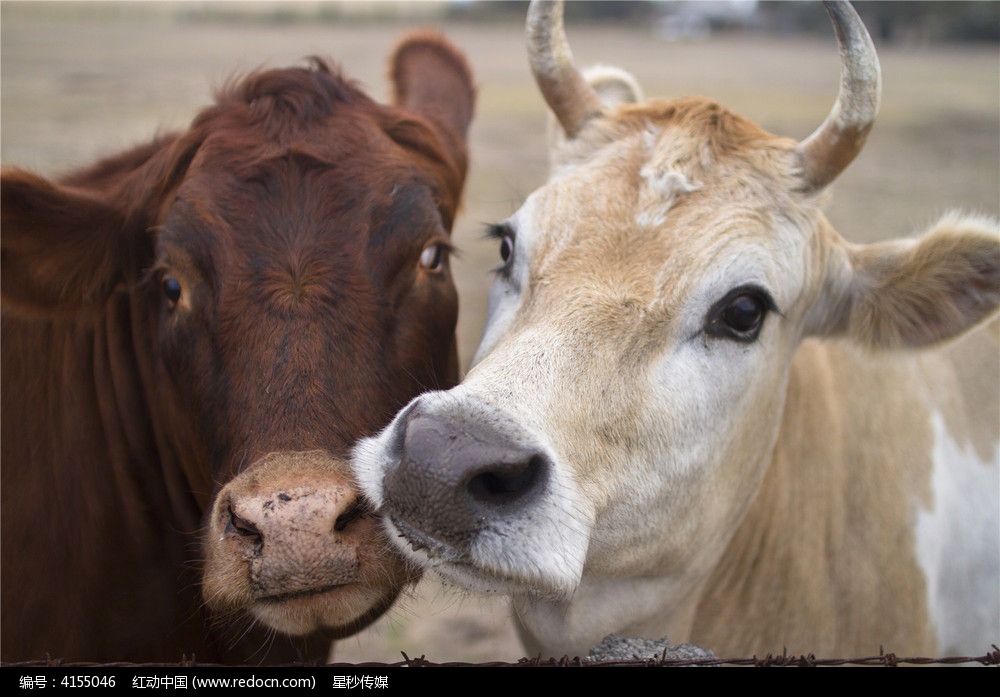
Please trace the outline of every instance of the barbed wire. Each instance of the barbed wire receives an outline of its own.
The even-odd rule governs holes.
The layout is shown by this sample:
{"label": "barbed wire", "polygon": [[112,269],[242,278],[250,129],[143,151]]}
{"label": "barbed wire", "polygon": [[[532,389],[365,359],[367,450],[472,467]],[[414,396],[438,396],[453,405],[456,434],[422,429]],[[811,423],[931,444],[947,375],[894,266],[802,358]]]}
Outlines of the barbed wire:
{"label": "barbed wire", "polygon": [[765,667],[873,666],[894,667],[905,665],[947,665],[978,664],[986,666],[1000,666],[1000,648],[992,644],[992,651],[977,657],[944,657],[938,658],[916,657],[899,657],[892,653],[880,651],[879,655],[857,658],[837,658],[819,659],[814,654],[792,655],[785,653],[778,655],[768,654],[764,657],[736,658],[723,659],[719,658],[675,659],[666,658],[666,651],[658,658],[634,658],[630,660],[594,661],[585,658],[565,656],[561,658],[522,658],[516,663],[491,662],[487,663],[432,663],[423,656],[412,660],[403,652],[404,662],[394,665],[405,665],[409,667],[438,666],[488,666],[495,667],[508,666],[535,667],[544,666],[567,667],[697,667],[740,666]]}
{"label": "barbed wire", "polygon": [[[818,658],[813,654],[790,655],[785,652],[779,655],[769,654],[763,657],[727,658],[667,659],[666,654],[653,658],[636,657],[630,660],[595,661],[585,658],[564,656],[560,658],[525,657],[513,662],[496,661],[488,662],[433,662],[424,655],[414,658],[401,651],[403,660],[395,663],[380,662],[295,664],[282,664],[271,667],[320,668],[404,668],[439,667],[482,667],[486,668],[509,667],[576,667],[580,668],[611,667],[718,667],[726,666],[775,667],[871,666],[894,667],[909,665],[952,665],[975,664],[986,666],[1000,666],[1000,648],[994,644],[992,650],[981,656],[969,657],[899,657],[895,654],[881,649],[879,655],[856,658]],[[200,663],[193,657],[189,659],[185,657],[178,663],[72,662],[50,658],[34,661],[0,663],[0,667],[25,668],[49,667],[54,668],[164,668],[235,667],[231,665]]]}

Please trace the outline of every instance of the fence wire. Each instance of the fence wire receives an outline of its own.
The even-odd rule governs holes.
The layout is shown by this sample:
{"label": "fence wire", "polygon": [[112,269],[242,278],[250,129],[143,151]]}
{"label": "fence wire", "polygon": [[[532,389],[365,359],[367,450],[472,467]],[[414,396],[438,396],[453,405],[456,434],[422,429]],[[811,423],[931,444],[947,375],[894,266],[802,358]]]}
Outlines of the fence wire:
{"label": "fence wire", "polygon": [[[813,654],[790,655],[786,653],[779,655],[768,654],[764,657],[732,658],[668,659],[664,655],[656,658],[635,658],[631,660],[596,661],[575,657],[564,656],[560,658],[525,657],[513,662],[496,661],[490,662],[433,662],[424,655],[414,658],[401,651],[403,660],[395,663],[377,662],[310,664],[306,663],[286,664],[269,667],[322,668],[409,668],[454,667],[515,668],[564,667],[575,668],[624,667],[714,667],[735,666],[764,668],[771,667],[825,667],[850,666],[891,667],[936,665],[947,666],[967,665],[1000,666],[1000,649],[995,643],[987,654],[974,657],[900,657],[893,653],[881,650],[877,656],[854,658],[818,658]],[[67,668],[175,668],[222,667],[231,668],[235,666],[199,662],[194,658],[182,660],[176,663],[120,663],[70,662],[52,658],[44,660],[0,664],[7,667],[34,668],[40,667]]]}

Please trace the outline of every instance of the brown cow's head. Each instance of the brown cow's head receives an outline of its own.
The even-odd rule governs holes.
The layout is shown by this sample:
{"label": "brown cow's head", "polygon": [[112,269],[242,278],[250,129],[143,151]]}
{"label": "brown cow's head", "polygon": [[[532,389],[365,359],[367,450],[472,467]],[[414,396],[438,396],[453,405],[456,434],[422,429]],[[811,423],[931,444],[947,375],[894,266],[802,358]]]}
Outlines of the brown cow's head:
{"label": "brown cow's head", "polygon": [[435,35],[421,33],[400,44],[390,62],[396,103],[378,105],[319,59],[307,68],[258,72],[224,89],[184,134],[168,137],[55,183],[15,169],[3,172],[3,297],[5,312],[38,316],[107,314],[110,307],[127,307],[135,358],[145,397],[146,415],[176,515],[192,530],[206,516],[204,597],[226,618],[246,611],[270,627],[296,635],[320,631],[333,638],[358,630],[385,611],[414,574],[391,550],[358,495],[343,459],[357,438],[377,432],[403,404],[423,390],[452,386],[457,380],[456,344],[457,295],[449,269],[450,235],[466,171],[466,135],[475,97],[469,70],[461,54]]}

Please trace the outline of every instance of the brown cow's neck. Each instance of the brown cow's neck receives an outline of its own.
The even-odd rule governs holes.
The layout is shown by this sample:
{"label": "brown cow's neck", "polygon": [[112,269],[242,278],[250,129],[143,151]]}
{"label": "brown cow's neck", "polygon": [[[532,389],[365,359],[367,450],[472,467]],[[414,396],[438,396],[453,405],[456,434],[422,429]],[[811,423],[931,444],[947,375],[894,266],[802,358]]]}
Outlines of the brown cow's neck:
{"label": "brown cow's neck", "polygon": [[[249,660],[293,660],[304,657],[289,640],[271,654],[254,652],[268,643],[259,636],[248,636],[241,652],[235,628],[226,636],[214,637],[200,599],[198,557],[201,513],[187,486],[208,486],[184,481],[177,457],[187,451],[164,439],[150,417],[149,400],[164,397],[144,391],[135,356],[127,298],[118,296],[101,313],[75,320],[31,320],[3,317],[2,457],[4,482],[1,507],[3,544],[14,550],[46,545],[49,555],[23,555],[16,577],[3,567],[3,626],[51,625],[56,616],[64,634],[57,644],[13,646],[4,641],[4,657],[43,658],[46,654],[67,660],[176,660],[195,654],[202,661],[235,660],[242,654]],[[130,617],[129,627],[107,625],[111,617]],[[10,492],[27,492],[34,494],[13,499]],[[173,654],[164,656],[164,646],[175,646]],[[165,456],[151,446],[170,447]],[[3,632],[6,637],[22,636],[20,632]]]}
{"label": "brown cow's neck", "polygon": [[[144,607],[141,598],[175,598],[185,549],[163,532],[179,523],[163,513],[165,501],[154,496],[159,468],[155,453],[135,449],[148,428],[130,371],[124,366],[109,367],[111,357],[127,339],[109,330],[103,319],[44,321],[3,320],[3,544],[21,550],[44,544],[51,552],[46,555],[25,555],[20,575],[3,574],[4,625],[27,627],[59,617],[67,628],[63,642],[55,646],[4,646],[5,653],[46,651],[67,659],[141,655],[141,623],[170,625],[174,608],[153,604]],[[107,606],[132,606],[138,626],[131,646],[101,646],[101,637],[120,635],[120,628],[104,627]],[[73,644],[79,627],[89,627],[94,644],[86,647]],[[18,500],[7,499],[12,491],[36,493]],[[40,588],[48,591],[45,598],[33,596]],[[149,563],[162,558],[161,566]]]}

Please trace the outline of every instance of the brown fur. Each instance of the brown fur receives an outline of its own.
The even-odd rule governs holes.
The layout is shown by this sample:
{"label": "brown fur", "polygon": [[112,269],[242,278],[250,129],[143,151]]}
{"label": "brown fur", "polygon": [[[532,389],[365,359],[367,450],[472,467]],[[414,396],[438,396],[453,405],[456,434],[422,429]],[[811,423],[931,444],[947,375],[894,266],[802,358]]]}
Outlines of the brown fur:
{"label": "brown fur", "polygon": [[[52,182],[18,169],[2,172],[3,409],[2,460],[2,659],[174,661],[185,655],[204,661],[285,661],[326,655],[326,632],[295,640],[270,636],[230,604],[220,618],[210,617],[199,594],[200,529],[219,486],[272,451],[321,449],[329,463],[346,453],[357,438],[375,432],[410,398],[424,389],[449,386],[457,380],[455,333],[458,300],[446,263],[432,270],[419,267],[420,252],[428,244],[447,246],[466,170],[465,138],[474,94],[464,57],[442,40],[421,35],[401,44],[393,62],[405,75],[396,105],[378,105],[323,60],[306,67],[254,73],[225,87],[184,133],[163,137]],[[465,88],[429,105],[406,96],[436,91],[438,83]],[[404,70],[407,50],[440,57],[417,72]],[[163,291],[166,278],[179,280],[182,295],[174,307]],[[377,582],[399,590],[404,578],[376,570]],[[386,555],[383,541],[367,537],[363,554]]]}

